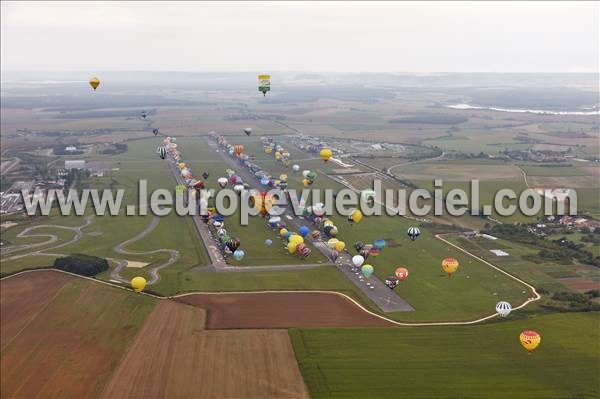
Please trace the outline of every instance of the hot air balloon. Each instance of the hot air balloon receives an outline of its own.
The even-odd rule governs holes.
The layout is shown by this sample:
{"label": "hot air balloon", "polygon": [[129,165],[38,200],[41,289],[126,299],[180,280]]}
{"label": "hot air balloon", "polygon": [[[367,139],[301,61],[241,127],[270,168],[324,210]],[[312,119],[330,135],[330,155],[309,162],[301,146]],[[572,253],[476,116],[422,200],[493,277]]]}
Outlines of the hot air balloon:
{"label": "hot air balloon", "polygon": [[223,188],[227,185],[228,181],[228,179],[224,177],[222,177],[218,179],[217,182],[220,187]]}
{"label": "hot air balloon", "polygon": [[379,250],[381,250],[385,247],[386,243],[385,240],[381,239],[379,239],[374,241],[374,247]]}
{"label": "hot air balloon", "polygon": [[534,351],[539,345],[541,341],[541,336],[537,332],[530,330],[526,330],[521,333],[519,338],[522,346],[530,353]]}
{"label": "hot air balloon", "polygon": [[240,155],[244,152],[244,146],[242,145],[235,145],[234,148],[234,153],[239,156]]}
{"label": "hot air balloon", "polygon": [[264,243],[265,243],[266,246],[271,246],[273,242],[271,239],[266,239]]}
{"label": "hot air balloon", "polygon": [[158,129],[154,128],[153,130],[153,134],[156,136],[158,135],[159,131]]}
{"label": "hot air balloon", "polygon": [[332,155],[332,151],[328,148],[322,148],[319,155],[324,162],[326,162],[330,159]]}
{"label": "hot air balloon", "polygon": [[134,277],[131,281],[131,286],[134,290],[134,291],[139,293],[139,292],[143,291],[146,285],[146,279],[138,276],[139,277]]}
{"label": "hot air balloon", "polygon": [[92,77],[89,81],[90,86],[92,87],[94,91],[96,90],[100,83],[100,80],[96,77]]}
{"label": "hot air balloon", "polygon": [[400,267],[395,270],[395,276],[401,281],[405,281],[407,278],[409,273],[408,269],[407,269],[403,267]]}
{"label": "hot air balloon", "polygon": [[495,308],[497,313],[502,317],[507,317],[511,312],[512,309],[511,304],[505,301],[501,301],[497,303],[496,308]]}
{"label": "hot air balloon", "polygon": [[252,128],[248,127],[243,129],[244,133],[248,136],[250,136],[252,132]]}
{"label": "hot air balloon", "polygon": [[420,235],[420,231],[419,228],[411,226],[412,227],[409,227],[407,232],[409,237],[412,241],[415,241],[418,236]]}
{"label": "hot air balloon", "polygon": [[167,150],[165,146],[159,146],[157,149],[157,153],[158,153],[160,158],[164,160],[165,159],[167,154]]}
{"label": "hot air balloon", "polygon": [[362,212],[360,210],[356,209],[349,215],[348,216],[348,220],[350,224],[358,223],[362,220],[363,216]]}
{"label": "hot air balloon", "polygon": [[245,256],[245,252],[243,250],[237,249],[233,254],[234,259],[238,260],[236,261],[241,261],[241,259]]}
{"label": "hot air balloon", "polygon": [[270,75],[258,75],[258,90],[263,93],[263,96],[266,96],[266,92],[270,91]]}
{"label": "hot air balloon", "polygon": [[366,264],[361,267],[361,273],[362,273],[364,277],[369,278],[373,274],[374,270],[373,266],[369,264]]}
{"label": "hot air balloon", "polygon": [[352,262],[355,267],[361,267],[365,260],[361,255],[356,255],[352,257]]}
{"label": "hot air balloon", "polygon": [[387,277],[384,282],[387,287],[393,290],[395,288],[396,288],[399,282],[399,279],[393,276],[389,276],[391,277]]}
{"label": "hot air balloon", "polygon": [[455,273],[458,268],[459,264],[459,263],[457,259],[450,257],[446,257],[448,258],[444,258],[442,262],[442,266],[443,270],[447,273],[450,278],[454,272]]}

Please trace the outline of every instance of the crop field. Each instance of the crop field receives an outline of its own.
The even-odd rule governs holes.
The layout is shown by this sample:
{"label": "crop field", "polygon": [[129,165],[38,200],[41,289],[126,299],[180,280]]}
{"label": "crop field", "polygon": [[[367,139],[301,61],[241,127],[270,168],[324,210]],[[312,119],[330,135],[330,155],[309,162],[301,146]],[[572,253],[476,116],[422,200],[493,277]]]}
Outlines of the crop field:
{"label": "crop field", "polygon": [[[597,313],[556,314],[478,326],[457,327],[342,329],[299,329],[290,331],[297,358],[312,398],[388,398],[397,394],[413,398],[541,398],[594,398],[600,394],[597,378],[600,371],[597,360],[600,338],[597,326]],[[542,337],[540,347],[529,356],[519,343],[519,332],[529,329],[537,331]]]}
{"label": "crop field", "polygon": [[[1,359],[2,373],[1,378],[2,396],[21,398],[44,397],[95,397],[99,396],[111,373],[154,305],[154,300],[134,295],[128,292],[83,280],[53,275],[57,272],[37,272],[36,277],[26,274],[2,281],[2,320],[9,326],[23,326],[16,334],[8,331],[11,340],[3,344]],[[32,299],[19,298],[15,300],[7,296],[24,290],[36,291]],[[29,311],[21,312],[22,301],[30,302]],[[59,289],[57,285],[62,283],[63,287]]]}
{"label": "crop field", "polygon": [[103,393],[102,398],[156,397],[273,398],[308,398],[306,388],[299,371],[287,333],[283,330],[213,331],[204,331],[204,311],[194,307],[172,302],[161,301],[153,311]]}

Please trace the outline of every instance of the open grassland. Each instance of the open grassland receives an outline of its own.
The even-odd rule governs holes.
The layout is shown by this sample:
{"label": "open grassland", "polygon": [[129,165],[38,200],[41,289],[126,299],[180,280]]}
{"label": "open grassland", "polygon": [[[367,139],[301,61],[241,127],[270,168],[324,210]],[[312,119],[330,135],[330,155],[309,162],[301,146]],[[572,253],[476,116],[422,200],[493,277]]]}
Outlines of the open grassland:
{"label": "open grassland", "polygon": [[[14,327],[8,330],[10,340],[3,344],[0,362],[2,367],[1,382],[2,396],[16,398],[53,397],[69,398],[98,397],[124,352],[154,306],[154,300],[117,289],[83,280],[60,276],[55,272],[36,272],[34,276],[30,273],[2,280],[2,326],[23,326],[15,334]],[[25,294],[16,300],[8,296],[19,292]],[[24,302],[29,305],[22,311]],[[57,289],[62,280],[63,286]]]}
{"label": "open grassland", "polygon": [[[346,242],[348,252],[355,253],[351,246],[356,241],[371,243],[377,239],[386,239],[387,246],[378,257],[369,257],[366,262],[373,265],[377,276],[382,279],[394,274],[394,270],[401,265],[407,267],[410,272],[408,280],[400,284],[396,289],[401,297],[407,300],[417,311],[412,312],[394,313],[387,315],[401,321],[429,321],[468,320],[490,314],[498,300],[503,299],[515,304],[522,302],[532,295],[529,289],[477,260],[439,241],[427,229],[422,229],[422,235],[415,242],[411,242],[406,235],[407,228],[416,222],[401,217],[379,216],[365,217],[359,224],[349,225],[344,216],[334,215],[330,217],[335,223],[339,231],[337,238]],[[254,144],[248,138],[241,141],[248,146],[249,153],[256,153],[258,163],[272,174],[277,175],[286,171],[290,188],[301,190],[301,173],[292,173],[279,163],[272,162],[265,154],[259,155],[259,144]],[[311,188],[328,188],[336,190],[343,188],[340,184],[330,179],[322,173],[332,166],[319,160],[298,161],[302,169],[307,168],[316,170],[319,175]],[[461,268],[451,279],[446,276],[441,268],[442,259],[449,256],[454,257],[461,263]],[[291,163],[295,163],[299,156],[292,151]]]}
{"label": "open grassland", "polygon": [[308,394],[298,368],[286,330],[204,331],[204,311],[194,307],[176,303],[161,301],[153,311],[103,393],[103,398],[162,397],[229,398],[307,398]]}
{"label": "open grassland", "polygon": [[[599,394],[599,334],[597,313],[556,314],[479,326],[410,328],[301,329],[289,331],[297,357],[312,398],[387,398],[399,396],[414,398],[525,398],[596,398]],[[537,331],[543,337],[539,348],[529,356],[519,343],[519,332],[529,329]]]}

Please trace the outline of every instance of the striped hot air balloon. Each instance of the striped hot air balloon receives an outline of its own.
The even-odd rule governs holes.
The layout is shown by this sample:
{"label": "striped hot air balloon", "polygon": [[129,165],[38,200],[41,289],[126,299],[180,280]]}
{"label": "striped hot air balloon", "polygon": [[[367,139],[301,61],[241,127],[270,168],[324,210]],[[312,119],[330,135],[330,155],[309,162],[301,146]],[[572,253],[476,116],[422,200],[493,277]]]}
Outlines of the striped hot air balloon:
{"label": "striped hot air balloon", "polygon": [[511,304],[505,301],[501,301],[497,303],[496,308],[495,308],[497,313],[502,317],[506,317],[511,313],[512,309]]}

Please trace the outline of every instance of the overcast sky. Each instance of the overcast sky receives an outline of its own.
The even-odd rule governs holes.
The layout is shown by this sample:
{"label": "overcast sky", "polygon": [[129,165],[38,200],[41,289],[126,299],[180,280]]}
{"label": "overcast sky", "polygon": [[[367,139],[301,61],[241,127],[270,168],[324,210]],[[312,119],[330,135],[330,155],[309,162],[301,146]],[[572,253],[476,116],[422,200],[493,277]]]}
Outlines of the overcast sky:
{"label": "overcast sky", "polygon": [[118,2],[1,2],[1,65],[3,70],[59,71],[68,70],[96,71],[101,70],[245,71],[436,72],[475,71],[499,72],[598,72],[599,42],[599,2],[474,3],[432,3],[388,2],[380,3],[340,2],[244,3],[224,2],[206,3]]}

